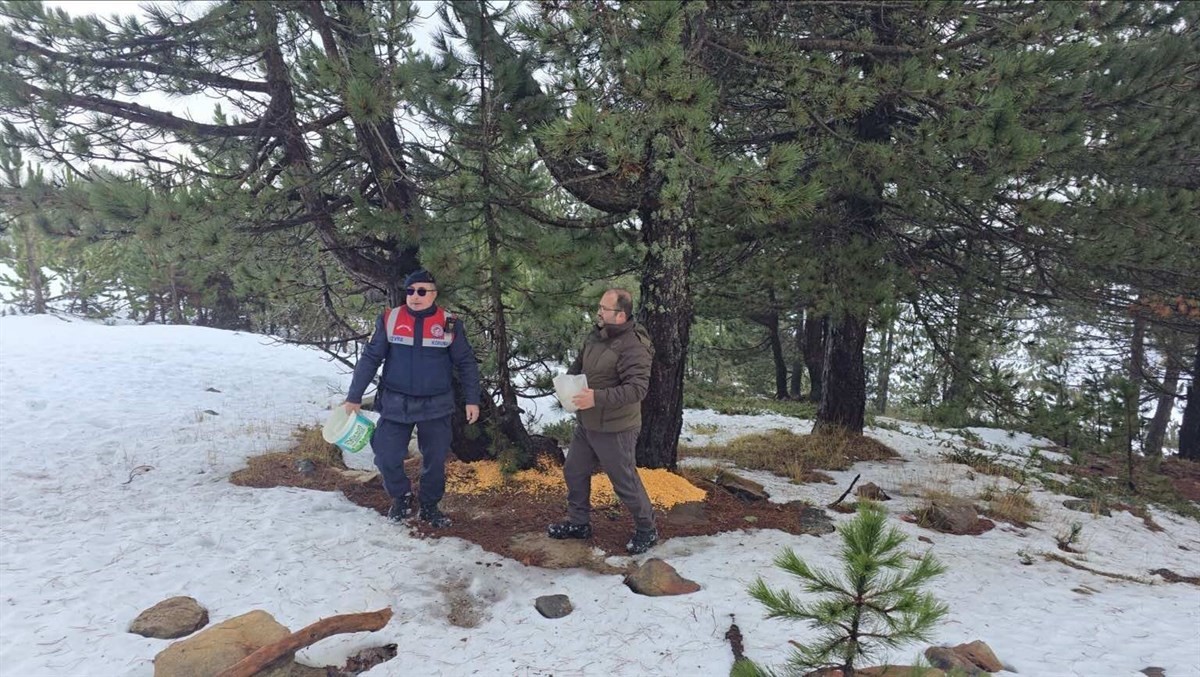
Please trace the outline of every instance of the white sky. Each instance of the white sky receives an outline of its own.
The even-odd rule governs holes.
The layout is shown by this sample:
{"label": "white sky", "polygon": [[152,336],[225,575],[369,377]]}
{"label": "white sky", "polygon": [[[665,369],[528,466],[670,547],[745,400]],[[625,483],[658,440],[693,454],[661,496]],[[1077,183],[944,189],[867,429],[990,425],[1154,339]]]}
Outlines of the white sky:
{"label": "white sky", "polygon": [[[274,343],[264,336],[187,326],[105,325],[62,316],[0,316],[0,591],[0,664],[5,674],[39,677],[153,674],[152,658],[169,644],[125,631],[137,613],[170,596],[191,595],[207,608],[213,623],[260,608],[294,631],[325,616],[391,607],[396,617],[377,633],[334,636],[298,653],[301,662],[339,665],[361,648],[396,642],[401,655],[367,672],[372,677],[424,675],[727,675],[733,659],[725,633],[734,616],[751,658],[778,668],[790,654],[789,640],[812,641],[817,633],[803,625],[768,619],[746,590],[756,576],[806,597],[771,561],[787,545],[818,567],[833,568],[839,540],[750,529],[709,537],[668,538],[644,556],[664,559],[703,589],[690,595],[653,599],[632,594],[616,575],[523,566],[455,538],[423,539],[334,493],[285,488],[261,490],[232,486],[227,477],[251,455],[286,448],[295,425],[319,423],[348,387],[349,375],[313,350]],[[1035,487],[1031,496],[1044,515],[1031,530],[1002,525],[978,537],[936,534],[901,520],[928,487],[974,498],[989,485],[1009,483],[940,462],[940,454],[965,442],[954,433],[893,421],[897,429],[870,432],[903,454],[904,463],[863,463],[832,475],[837,483],[796,485],[762,471],[740,473],[765,485],[775,501],[831,502],[858,472],[895,497],[885,505],[913,554],[930,550],[950,568],[929,589],[951,609],[933,640],[950,645],[981,639],[1021,675],[1139,677],[1141,668],[1160,665],[1168,675],[1192,675],[1200,659],[1193,630],[1200,625],[1200,588],[1166,583],[1148,571],[1162,567],[1186,576],[1200,576],[1200,524],[1152,509],[1159,534],[1125,511],[1107,517],[1065,510],[1062,497]],[[778,416],[727,416],[688,410],[683,432],[692,444],[775,428],[807,433],[812,422]],[[1061,554],[1053,540],[1074,522],[1082,524],[1079,562],[1094,569],[1142,578],[1154,584],[1114,580],[1045,560],[1039,553]],[[991,452],[1018,464],[1038,440],[976,428]],[[533,608],[535,596],[567,593],[576,610],[561,620],[545,620]],[[447,589],[478,610],[483,622],[471,630],[449,624]],[[887,656],[894,662],[909,663],[925,646],[912,646]],[[371,467],[369,451],[346,457],[353,467]],[[559,417],[541,401],[527,405],[548,418]]]}

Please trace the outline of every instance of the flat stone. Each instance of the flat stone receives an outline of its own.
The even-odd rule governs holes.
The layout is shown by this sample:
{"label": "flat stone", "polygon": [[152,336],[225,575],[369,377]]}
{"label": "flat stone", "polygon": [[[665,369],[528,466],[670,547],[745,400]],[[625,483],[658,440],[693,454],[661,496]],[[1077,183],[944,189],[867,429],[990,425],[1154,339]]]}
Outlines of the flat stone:
{"label": "flat stone", "polygon": [[557,594],[553,595],[547,595],[536,598],[535,603],[535,607],[540,614],[545,617],[551,619],[555,619],[564,617],[573,611],[573,606],[568,596],[563,594]]}
{"label": "flat stone", "polygon": [[174,639],[189,635],[209,623],[208,611],[193,598],[188,596],[177,596],[165,600],[141,612],[131,624],[128,631],[149,638]]}
{"label": "flat stone", "polygon": [[975,528],[979,518],[974,506],[966,502],[934,500],[931,504],[926,514],[926,518],[934,529],[947,533],[961,535],[969,533]]}
{"label": "flat stone", "polygon": [[560,540],[552,539],[542,530],[541,532],[527,532],[515,534],[509,541],[510,546],[522,562],[550,569],[583,568],[605,574],[624,573],[624,569],[607,564],[603,553],[598,553],[590,540],[580,540],[570,539]]}
{"label": "flat stone", "polygon": [[719,470],[712,481],[716,484],[741,500],[749,502],[765,500],[770,497],[762,485],[724,470]]}

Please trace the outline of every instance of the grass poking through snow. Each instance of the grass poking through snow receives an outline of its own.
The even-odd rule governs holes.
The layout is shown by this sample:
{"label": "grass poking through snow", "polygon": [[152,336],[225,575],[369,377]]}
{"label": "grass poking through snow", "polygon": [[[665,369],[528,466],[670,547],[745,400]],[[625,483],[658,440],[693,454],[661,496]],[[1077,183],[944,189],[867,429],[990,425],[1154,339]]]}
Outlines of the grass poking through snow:
{"label": "grass poking through snow", "polygon": [[878,441],[866,436],[844,434],[798,435],[786,430],[779,429],[768,432],[741,436],[727,443],[696,447],[680,445],[680,458],[698,457],[728,460],[743,468],[769,471],[798,482],[828,481],[829,477],[820,470],[846,470],[856,462],[885,460],[900,457],[895,451]]}

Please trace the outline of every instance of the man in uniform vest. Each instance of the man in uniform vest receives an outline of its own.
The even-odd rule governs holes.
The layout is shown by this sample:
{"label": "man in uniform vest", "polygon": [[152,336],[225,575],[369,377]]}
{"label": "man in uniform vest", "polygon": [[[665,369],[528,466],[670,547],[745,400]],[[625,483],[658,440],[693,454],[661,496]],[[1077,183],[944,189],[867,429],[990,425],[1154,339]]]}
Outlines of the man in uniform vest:
{"label": "man in uniform vest", "polygon": [[456,371],[463,391],[467,424],[472,424],[478,419],[481,389],[478,366],[461,319],[436,305],[437,283],[430,273],[420,268],[405,278],[406,304],[386,311],[378,318],[373,336],[357,363],[344,406],[349,413],[359,410],[364,393],[382,363],[383,371],[374,407],[382,415],[371,440],[375,461],[392,502],[387,517],[397,522],[417,512],[410,480],[403,469],[411,434],[415,427],[422,460],[419,487],[419,519],[437,528],[449,527],[452,522],[437,508],[445,490],[445,461],[452,441],[452,415],[455,405],[452,376]]}

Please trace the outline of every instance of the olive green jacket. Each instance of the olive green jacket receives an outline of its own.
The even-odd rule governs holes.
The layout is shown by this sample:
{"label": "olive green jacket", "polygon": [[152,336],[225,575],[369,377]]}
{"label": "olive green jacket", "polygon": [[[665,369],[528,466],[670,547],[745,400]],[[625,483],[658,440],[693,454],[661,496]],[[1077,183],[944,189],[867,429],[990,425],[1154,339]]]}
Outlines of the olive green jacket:
{"label": "olive green jacket", "polygon": [[589,389],[594,391],[595,407],[577,412],[577,421],[587,430],[599,432],[622,432],[641,427],[641,402],[648,392],[653,351],[649,335],[643,327],[631,320],[619,325],[608,325],[594,330],[586,337],[582,350],[568,370],[569,374],[586,374]]}

